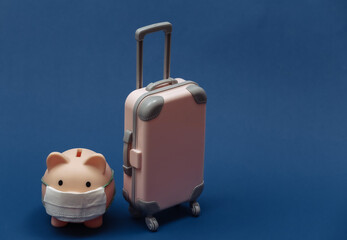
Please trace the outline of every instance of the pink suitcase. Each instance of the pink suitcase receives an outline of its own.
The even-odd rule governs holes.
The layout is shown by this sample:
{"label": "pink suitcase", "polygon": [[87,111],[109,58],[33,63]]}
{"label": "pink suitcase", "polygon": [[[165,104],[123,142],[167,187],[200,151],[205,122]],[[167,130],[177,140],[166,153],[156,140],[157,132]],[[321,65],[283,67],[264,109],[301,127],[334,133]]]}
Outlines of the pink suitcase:
{"label": "pink suitcase", "polygon": [[[204,184],[203,175],[205,131],[206,92],[193,81],[188,81],[178,78],[169,78],[170,54],[170,45],[172,26],[168,21],[143,27],[138,29],[135,34],[137,42],[137,89],[129,94],[125,103],[125,125],[123,157],[124,182],[123,193],[124,198],[129,202],[129,211],[135,218],[145,214],[145,221],[149,230],[156,231],[159,225],[153,214],[184,202],[189,202],[192,215],[197,217],[200,213],[200,206],[196,201],[202,192]],[[143,40],[146,34],[163,30],[165,34],[164,80],[151,83],[146,87],[142,88],[142,66]]]}

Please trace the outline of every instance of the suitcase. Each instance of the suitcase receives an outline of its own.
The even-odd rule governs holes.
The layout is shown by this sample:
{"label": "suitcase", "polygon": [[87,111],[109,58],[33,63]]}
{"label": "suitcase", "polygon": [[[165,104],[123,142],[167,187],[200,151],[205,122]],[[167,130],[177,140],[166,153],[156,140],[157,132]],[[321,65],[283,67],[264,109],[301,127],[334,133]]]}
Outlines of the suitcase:
{"label": "suitcase", "polygon": [[[125,104],[125,113],[123,159],[124,181],[123,196],[129,203],[129,211],[133,217],[145,216],[146,226],[152,231],[156,231],[159,225],[153,214],[184,202],[189,202],[192,215],[197,217],[200,213],[200,206],[196,200],[203,191],[204,183],[203,177],[204,159],[206,96],[205,91],[194,82],[170,77],[170,46],[172,26],[169,22],[162,22],[137,29],[135,36],[137,43],[137,74],[136,89],[128,95]],[[163,30],[165,34],[164,65],[164,79],[142,87],[142,67],[143,41],[146,34]]]}

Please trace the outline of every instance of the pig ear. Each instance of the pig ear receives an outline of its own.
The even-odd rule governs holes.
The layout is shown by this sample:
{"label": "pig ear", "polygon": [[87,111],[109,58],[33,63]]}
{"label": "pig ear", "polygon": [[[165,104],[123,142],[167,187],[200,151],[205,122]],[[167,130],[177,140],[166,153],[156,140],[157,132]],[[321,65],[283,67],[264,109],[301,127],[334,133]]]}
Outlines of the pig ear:
{"label": "pig ear", "polygon": [[98,169],[103,174],[105,173],[106,167],[106,161],[103,155],[101,154],[94,154],[85,161],[84,165],[87,165],[92,166]]}
{"label": "pig ear", "polygon": [[51,152],[47,158],[46,163],[48,171],[49,171],[55,167],[60,164],[65,164],[69,162],[69,160],[62,154],[58,152]]}

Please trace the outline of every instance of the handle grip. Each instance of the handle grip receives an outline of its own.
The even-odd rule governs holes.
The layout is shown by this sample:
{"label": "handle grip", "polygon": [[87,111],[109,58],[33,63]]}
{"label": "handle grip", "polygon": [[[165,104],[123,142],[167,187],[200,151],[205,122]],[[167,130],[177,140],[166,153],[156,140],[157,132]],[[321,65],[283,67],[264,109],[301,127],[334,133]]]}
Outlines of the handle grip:
{"label": "handle grip", "polygon": [[138,41],[143,41],[145,36],[147,34],[159,31],[163,31],[166,33],[164,34],[171,33],[172,31],[172,24],[168,22],[162,22],[158,23],[142,27],[136,30],[135,35],[135,39]]}
{"label": "handle grip", "polygon": [[162,85],[167,84],[172,85],[177,83],[179,82],[175,79],[171,78],[167,79],[166,79],[158,81],[157,82],[148,84],[146,88],[147,91],[151,91],[157,88]]}
{"label": "handle grip", "polygon": [[143,84],[143,42],[145,35],[155,32],[160,31],[164,31],[165,35],[165,39],[164,60],[164,70],[163,77],[164,79],[168,79],[170,74],[170,50],[171,40],[172,24],[168,22],[160,22],[162,23],[158,23],[142,27],[136,30],[135,34],[135,38],[137,41],[137,47],[136,80],[136,88],[142,88]]}

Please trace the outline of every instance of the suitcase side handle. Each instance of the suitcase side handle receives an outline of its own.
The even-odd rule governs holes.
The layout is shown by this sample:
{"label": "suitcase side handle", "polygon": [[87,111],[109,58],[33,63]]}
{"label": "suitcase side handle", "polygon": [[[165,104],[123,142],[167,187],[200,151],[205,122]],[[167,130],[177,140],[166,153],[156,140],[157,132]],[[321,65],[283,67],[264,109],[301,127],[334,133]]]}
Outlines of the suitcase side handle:
{"label": "suitcase side handle", "polygon": [[123,142],[123,170],[126,175],[131,176],[132,176],[132,168],[129,162],[129,155],[130,147],[132,143],[132,131],[128,130],[127,129],[124,133]]}
{"label": "suitcase side handle", "polygon": [[164,70],[163,77],[164,79],[168,79],[170,74],[170,50],[171,40],[172,24],[168,22],[162,22],[158,23],[142,27],[136,30],[135,34],[135,38],[137,41],[137,49],[136,76],[136,88],[142,88],[143,86],[143,42],[145,35],[159,31],[164,31],[165,35],[165,39],[164,60]]}

